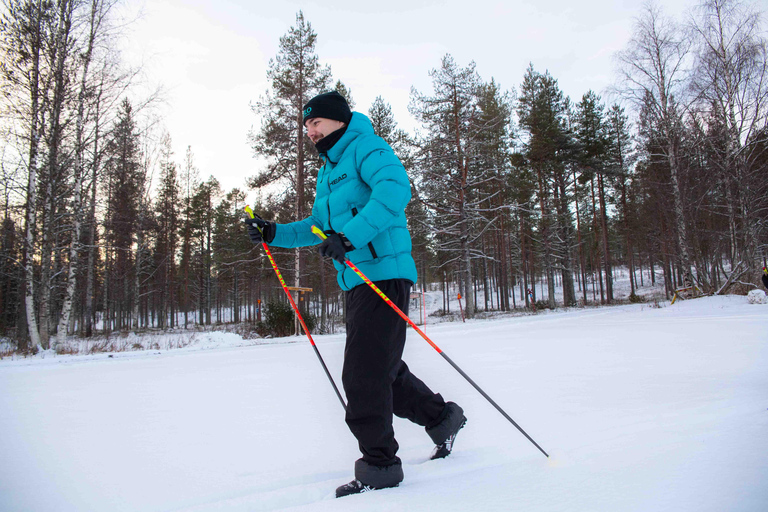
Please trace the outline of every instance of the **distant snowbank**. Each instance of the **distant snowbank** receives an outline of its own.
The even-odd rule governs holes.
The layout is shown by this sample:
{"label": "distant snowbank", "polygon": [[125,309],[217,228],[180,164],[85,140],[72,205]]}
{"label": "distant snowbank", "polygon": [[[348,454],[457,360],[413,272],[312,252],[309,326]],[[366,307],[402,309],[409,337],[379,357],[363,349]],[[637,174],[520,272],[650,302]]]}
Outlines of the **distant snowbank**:
{"label": "distant snowbank", "polygon": [[[295,336],[271,339],[243,339],[241,335],[232,332],[216,331],[182,331],[166,333],[119,333],[107,338],[93,339],[68,338],[63,346],[28,356],[12,355],[2,358],[0,365],[38,361],[56,362],[77,361],[150,356],[169,351],[195,351],[247,347],[256,345],[290,343],[305,340],[307,338]],[[8,352],[13,348],[10,344],[6,344]]]}
{"label": "distant snowbank", "polygon": [[[0,357],[0,365],[20,361],[58,361],[113,358],[140,357],[173,350],[191,351],[247,347],[258,345],[304,342],[308,339],[303,335],[278,338],[264,338],[244,339],[239,333],[231,332],[237,326],[227,325],[218,327],[222,330],[202,331],[184,330],[160,332],[129,332],[115,333],[107,337],[99,337],[88,339],[70,337],[62,344],[53,349],[26,356],[12,354],[15,345],[0,340],[0,354],[10,354]],[[552,310],[541,309],[536,312],[521,308],[506,312],[493,310],[478,312],[472,322],[481,322],[499,319],[548,314],[564,314],[575,311],[611,307],[665,308],[671,303],[654,297],[651,301],[632,305],[624,304],[608,306],[591,304],[585,307],[559,308]],[[425,296],[427,308],[427,327],[423,323],[423,316],[412,308],[409,315],[421,328],[428,331],[429,327],[447,323],[462,323],[456,298],[451,299],[451,312],[442,316],[433,315],[442,305],[442,292],[427,292]],[[694,301],[711,300],[718,304],[768,304],[768,298],[761,290],[753,290],[748,296],[734,295],[694,299]],[[688,308],[692,304],[690,300],[678,301],[673,307]],[[343,339],[344,333],[342,328],[339,334],[331,335]]]}

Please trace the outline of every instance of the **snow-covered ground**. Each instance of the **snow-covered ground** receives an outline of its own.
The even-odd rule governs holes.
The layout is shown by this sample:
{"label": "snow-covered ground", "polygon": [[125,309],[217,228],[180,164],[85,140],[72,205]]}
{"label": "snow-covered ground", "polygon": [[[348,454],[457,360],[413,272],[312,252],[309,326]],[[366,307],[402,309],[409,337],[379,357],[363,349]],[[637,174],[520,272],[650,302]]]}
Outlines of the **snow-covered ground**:
{"label": "snow-covered ground", "polygon": [[[662,511],[763,512],[768,505],[768,304],[750,304],[743,295],[688,300],[657,308],[647,304],[550,312],[545,314],[429,325],[427,334],[552,456],[545,458],[414,332],[410,332],[405,358],[412,370],[443,396],[462,405],[469,420],[449,459],[428,462],[431,444],[423,429],[397,418],[395,426],[406,477],[400,487],[336,500],[331,496],[335,487],[350,480],[358,449],[343,420],[343,412],[309,344],[302,338],[282,339],[283,343],[252,345],[231,334],[219,339],[214,334],[183,349],[0,360],[0,511],[264,511],[268,510],[337,511]],[[338,383],[343,352],[343,334],[314,338]]]}

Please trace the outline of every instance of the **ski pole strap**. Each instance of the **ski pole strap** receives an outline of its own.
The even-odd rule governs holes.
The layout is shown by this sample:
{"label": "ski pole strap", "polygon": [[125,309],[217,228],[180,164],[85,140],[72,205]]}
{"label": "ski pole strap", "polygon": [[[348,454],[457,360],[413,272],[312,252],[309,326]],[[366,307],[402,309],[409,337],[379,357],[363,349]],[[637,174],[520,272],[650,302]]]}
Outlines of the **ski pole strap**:
{"label": "ski pole strap", "polygon": [[[295,309],[296,309],[293,299],[287,289],[287,285],[284,280],[268,247],[267,243],[262,240],[262,245],[269,260],[282,286],[285,290]],[[244,209],[250,218],[255,218],[255,214],[248,204]],[[310,338],[310,342],[312,340],[301,316],[297,310],[297,314],[305,330]],[[263,235],[263,231],[257,226],[256,227]]]}

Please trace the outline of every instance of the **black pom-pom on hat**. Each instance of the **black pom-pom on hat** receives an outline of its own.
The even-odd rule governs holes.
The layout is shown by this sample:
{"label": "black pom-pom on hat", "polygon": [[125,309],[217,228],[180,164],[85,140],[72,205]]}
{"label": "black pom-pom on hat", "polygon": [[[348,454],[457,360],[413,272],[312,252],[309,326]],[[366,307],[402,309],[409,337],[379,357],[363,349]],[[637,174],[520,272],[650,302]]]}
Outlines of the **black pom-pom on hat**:
{"label": "black pom-pom on hat", "polygon": [[346,100],[341,94],[335,91],[331,91],[316,96],[307,102],[303,110],[303,122],[305,125],[307,120],[318,117],[335,120],[347,123],[351,120],[352,113]]}

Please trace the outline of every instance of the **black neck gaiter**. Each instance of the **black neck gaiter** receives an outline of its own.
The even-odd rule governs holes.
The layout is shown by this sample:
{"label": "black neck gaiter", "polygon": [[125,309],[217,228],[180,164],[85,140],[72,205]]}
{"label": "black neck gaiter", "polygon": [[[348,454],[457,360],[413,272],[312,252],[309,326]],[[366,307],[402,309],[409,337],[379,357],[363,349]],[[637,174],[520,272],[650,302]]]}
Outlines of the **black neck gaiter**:
{"label": "black neck gaiter", "polygon": [[316,144],[316,148],[319,153],[323,154],[328,152],[344,134],[346,132],[348,125],[346,125],[319,140]]}

